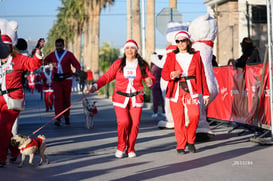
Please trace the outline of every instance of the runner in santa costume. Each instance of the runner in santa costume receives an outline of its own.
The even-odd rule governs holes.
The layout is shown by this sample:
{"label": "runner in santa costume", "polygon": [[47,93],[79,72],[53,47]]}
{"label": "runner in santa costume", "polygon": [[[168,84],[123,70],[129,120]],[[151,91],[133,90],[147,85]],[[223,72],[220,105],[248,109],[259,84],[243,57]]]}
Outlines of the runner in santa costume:
{"label": "runner in santa costume", "polygon": [[31,92],[31,94],[33,94],[35,89],[35,79],[36,77],[34,73],[33,72],[32,70],[29,75],[27,77],[28,82],[28,86]]}
{"label": "runner in santa costume", "polygon": [[46,65],[44,68],[44,70],[41,75],[42,84],[44,96],[44,101],[46,109],[46,112],[50,111],[49,110],[49,109],[52,110],[53,104],[53,100],[54,96],[52,86],[52,71],[50,70],[50,66]]}
{"label": "runner in santa costume", "polygon": [[41,75],[41,71],[39,70],[37,70],[35,76],[35,88],[38,92],[39,94],[40,92],[40,97],[42,101],[43,98],[43,89]]}
{"label": "runner in santa costume", "polygon": [[175,39],[177,46],[176,50],[168,54],[162,72],[162,78],[168,82],[166,96],[170,101],[170,106],[172,114],[174,121],[174,127],[177,144],[176,148],[178,153],[184,154],[185,152],[186,145],[188,142],[188,150],[191,152],[197,152],[194,144],[196,136],[196,131],[200,114],[199,107],[198,94],[202,94],[204,99],[204,104],[207,105],[209,100],[209,94],[202,62],[199,52],[195,52],[191,47],[190,36],[186,31],[181,31],[175,35]]}
{"label": "runner in santa costume", "polygon": [[[8,57],[1,59],[0,74],[1,89],[0,92],[0,168],[5,166],[9,148],[11,151],[11,155],[10,160],[15,161],[20,152],[19,152],[18,148],[10,147],[10,140],[12,136],[12,127],[21,110],[23,110],[24,102],[24,93],[21,78],[22,72],[25,70],[33,71],[41,66],[42,60],[42,56],[40,56],[40,52],[38,49],[33,58],[20,54],[18,50],[15,47],[17,36],[14,34],[17,34],[18,23],[14,21],[9,22],[0,18],[0,29],[3,31],[1,36],[4,43],[8,45],[9,49],[9,53]],[[11,27],[12,28],[7,28],[6,26]]]}
{"label": "runner in santa costume", "polygon": [[113,63],[107,72],[100,77],[97,82],[92,85],[90,92],[94,92],[113,80],[116,79],[115,87],[112,98],[113,103],[117,119],[118,142],[117,149],[114,155],[118,158],[122,158],[124,152],[127,153],[129,158],[136,157],[135,148],[135,144],[138,133],[143,104],[144,104],[143,90],[143,86],[142,81],[144,80],[148,87],[152,87],[155,81],[154,77],[150,71],[148,65],[142,58],[138,53],[138,47],[137,43],[133,40],[128,40],[124,46],[124,56]]}
{"label": "runner in santa costume", "polygon": [[[71,89],[72,85],[73,73],[71,67],[72,65],[76,70],[78,73],[81,69],[81,68],[80,64],[73,54],[73,53],[69,51],[64,49],[64,40],[62,39],[56,39],[55,44],[56,50],[49,54],[44,60],[44,64],[52,64],[53,68],[52,72],[53,76],[52,86],[54,93],[54,104],[55,114],[56,116],[71,105]],[[63,113],[63,115],[58,116],[56,119],[55,125],[57,126],[61,126],[61,120],[62,116],[64,116],[66,126],[70,125],[70,121],[69,117],[70,113],[70,109],[67,110],[67,111]]]}

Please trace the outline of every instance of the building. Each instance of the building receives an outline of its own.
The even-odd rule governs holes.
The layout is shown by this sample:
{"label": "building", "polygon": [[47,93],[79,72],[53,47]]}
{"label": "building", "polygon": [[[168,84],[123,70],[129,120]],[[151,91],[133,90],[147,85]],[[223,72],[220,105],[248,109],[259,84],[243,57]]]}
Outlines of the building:
{"label": "building", "polygon": [[234,58],[234,59],[239,58],[241,54],[241,50],[240,43],[244,37],[249,37],[253,40],[255,45],[259,50],[261,59],[263,60],[267,43],[267,23],[266,4],[266,0],[208,0],[204,3],[207,7],[209,13],[214,15],[217,20],[218,24],[218,32],[217,37],[215,42],[214,53],[217,58],[218,64],[222,65],[226,65],[229,59]]}

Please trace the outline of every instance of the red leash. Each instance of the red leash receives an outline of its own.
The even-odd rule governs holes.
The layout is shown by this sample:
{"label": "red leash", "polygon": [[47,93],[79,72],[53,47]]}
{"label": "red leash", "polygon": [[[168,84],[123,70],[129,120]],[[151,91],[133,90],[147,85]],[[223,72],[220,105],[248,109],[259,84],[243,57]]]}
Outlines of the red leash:
{"label": "red leash", "polygon": [[78,100],[72,104],[67,108],[65,109],[49,121],[39,128],[33,132],[32,131],[32,135],[36,134],[38,132],[51,122],[61,115],[69,109],[75,104],[83,99],[88,96],[91,92],[88,92],[88,93]]}

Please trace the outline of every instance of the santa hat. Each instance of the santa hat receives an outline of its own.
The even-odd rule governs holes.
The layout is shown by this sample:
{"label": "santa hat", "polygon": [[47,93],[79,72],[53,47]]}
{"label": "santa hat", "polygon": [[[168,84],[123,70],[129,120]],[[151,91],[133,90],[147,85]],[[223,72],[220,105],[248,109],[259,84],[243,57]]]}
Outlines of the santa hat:
{"label": "santa hat", "polygon": [[132,46],[133,47],[137,50],[138,50],[138,46],[136,42],[137,41],[131,40],[130,40],[126,41],[126,43],[124,45],[124,49],[128,46]]}
{"label": "santa hat", "polygon": [[181,36],[185,38],[190,39],[190,36],[188,32],[184,31],[182,31],[178,32],[175,36],[175,40],[179,39],[178,38],[178,37],[182,37]]}
{"label": "santa hat", "polygon": [[17,41],[17,35],[18,23],[15,21],[9,21],[5,19],[0,18],[0,29],[2,34],[1,37],[4,43],[11,44],[14,46],[16,45]]}
{"label": "santa hat", "polygon": [[12,44],[12,40],[8,35],[2,34],[1,36],[3,43],[8,44],[12,45],[10,44]]}

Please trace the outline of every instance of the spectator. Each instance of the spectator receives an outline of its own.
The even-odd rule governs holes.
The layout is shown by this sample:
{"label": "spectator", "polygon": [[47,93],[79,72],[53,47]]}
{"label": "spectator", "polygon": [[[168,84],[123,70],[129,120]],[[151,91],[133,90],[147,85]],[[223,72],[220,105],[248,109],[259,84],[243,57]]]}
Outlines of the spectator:
{"label": "spectator", "polygon": [[218,64],[216,60],[216,56],[214,55],[212,55],[212,66],[214,67],[218,67]]}
{"label": "spectator", "polygon": [[245,37],[240,44],[241,46],[242,53],[241,57],[234,62],[235,67],[244,68],[246,64],[261,63],[261,59],[260,58],[258,49],[253,45],[253,42],[251,38]]}
{"label": "spectator", "polygon": [[70,119],[69,117],[70,113],[70,109],[69,109],[61,115],[59,115],[62,111],[70,107],[71,103],[71,89],[72,85],[73,73],[71,67],[72,66],[77,70],[75,71],[79,72],[81,68],[81,67],[78,61],[75,57],[72,52],[69,51],[64,49],[64,40],[60,38],[55,41],[55,44],[56,50],[50,53],[44,60],[44,64],[50,64],[50,62],[53,66],[52,75],[53,77],[52,86],[54,93],[54,105],[56,118],[55,125],[59,127],[60,125],[61,127],[61,118],[64,117],[65,121],[65,125],[69,126],[70,124]]}
{"label": "spectator", "polygon": [[79,73],[79,84],[81,93],[85,92],[84,91],[85,85],[86,87],[87,74],[84,70],[83,68]]}

